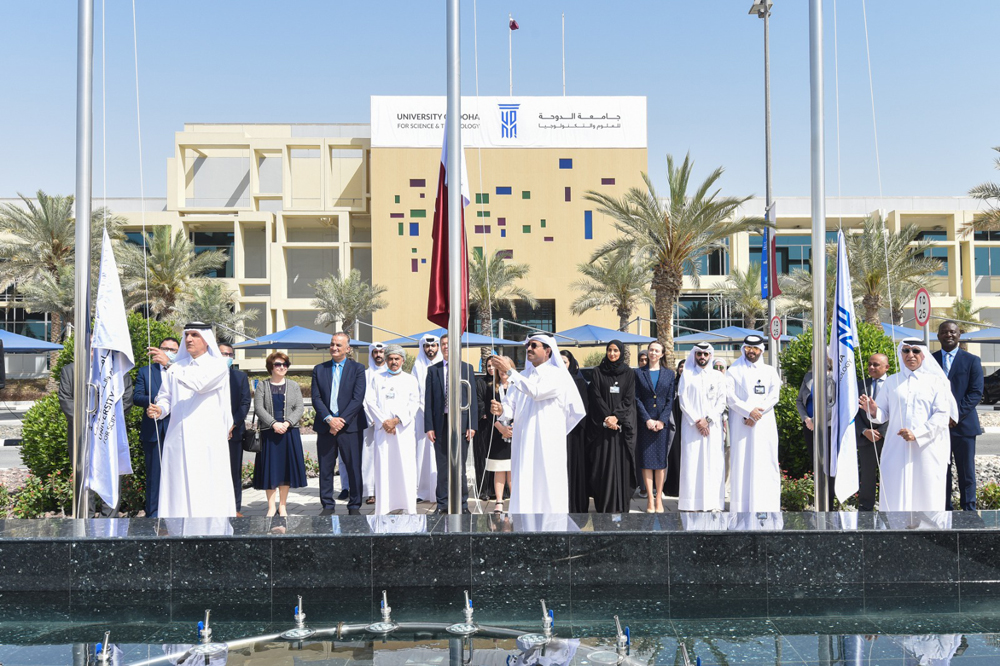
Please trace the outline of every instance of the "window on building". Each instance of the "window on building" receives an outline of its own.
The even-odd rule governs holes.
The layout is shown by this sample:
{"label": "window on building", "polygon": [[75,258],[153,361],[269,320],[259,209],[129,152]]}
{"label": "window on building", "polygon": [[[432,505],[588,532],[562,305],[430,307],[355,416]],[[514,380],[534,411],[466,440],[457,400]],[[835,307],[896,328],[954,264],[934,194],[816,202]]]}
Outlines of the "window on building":
{"label": "window on building", "polygon": [[712,252],[699,258],[695,262],[699,269],[699,275],[708,276],[729,275],[729,258],[728,254],[729,240],[725,239],[725,248],[712,251]]}
{"label": "window on building", "polygon": [[234,232],[191,232],[190,237],[195,249],[196,254],[213,250],[226,251],[227,261],[221,268],[208,272],[207,277],[226,278],[234,278],[233,262]]}
{"label": "window on building", "polygon": [[[942,268],[932,274],[938,276],[948,276],[948,249],[945,247],[934,247],[919,255],[940,260],[942,263]],[[919,233],[916,240],[933,241],[947,241],[947,231],[923,231]]]}
{"label": "window on building", "polygon": [[719,298],[714,294],[690,294],[682,295],[674,306],[674,337],[698,331],[707,331],[732,325],[731,320],[725,316]]}
{"label": "window on building", "polygon": [[[492,335],[512,340],[522,340],[532,332],[523,326],[538,330],[556,332],[556,301],[552,299],[539,299],[537,307],[532,308],[525,301],[515,300],[514,307],[517,317],[512,317],[510,308],[495,302],[492,313]],[[505,347],[504,352],[513,358],[518,367],[523,367],[525,350],[522,344],[514,348]],[[475,305],[470,305],[469,319],[470,329],[479,332],[479,312]],[[499,321],[502,317],[505,321],[501,337]]]}
{"label": "window on building", "polygon": [[[788,274],[795,270],[805,270],[811,273],[812,258],[811,243],[812,235],[778,235],[776,243],[777,259],[777,273],[782,274]],[[761,259],[762,235],[752,233],[749,237],[749,258],[751,263],[760,265]],[[826,231],[826,242],[836,242],[837,231]]]}
{"label": "window on building", "polygon": [[973,237],[975,241],[1000,241],[1000,231],[978,231],[974,233]]}

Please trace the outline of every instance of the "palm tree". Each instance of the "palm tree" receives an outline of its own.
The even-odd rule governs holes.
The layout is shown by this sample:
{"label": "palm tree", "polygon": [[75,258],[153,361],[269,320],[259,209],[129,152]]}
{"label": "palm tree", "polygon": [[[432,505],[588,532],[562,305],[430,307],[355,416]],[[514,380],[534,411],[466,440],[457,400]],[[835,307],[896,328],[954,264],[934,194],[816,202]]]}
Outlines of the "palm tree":
{"label": "palm tree", "polygon": [[203,285],[207,273],[221,267],[226,263],[228,256],[225,251],[219,250],[196,252],[193,244],[182,229],[173,234],[168,226],[157,226],[147,236],[145,257],[142,246],[130,243],[122,245],[119,260],[119,264],[122,275],[122,287],[131,308],[147,307],[149,315],[159,320],[171,317],[181,303]]}
{"label": "palm tree", "polygon": [[[512,318],[516,319],[516,300],[523,300],[533,309],[538,303],[531,291],[517,283],[526,277],[531,268],[528,264],[507,262],[498,252],[487,258],[479,253],[474,253],[469,263],[469,306],[476,309],[480,334],[491,336],[492,307],[503,305],[510,313]],[[484,357],[488,356],[490,349],[483,347],[482,352]]]}
{"label": "palm tree", "polygon": [[219,280],[204,279],[183,299],[174,312],[172,318],[181,327],[187,322],[198,321],[214,324],[217,328],[217,338],[219,342],[235,342],[232,330],[241,331],[247,336],[256,335],[257,331],[246,323],[257,318],[258,312],[254,309],[236,311],[236,293],[226,287],[225,283]]}
{"label": "palm tree", "polygon": [[578,271],[584,277],[570,285],[582,293],[571,304],[571,312],[576,315],[581,315],[590,310],[606,306],[614,309],[619,318],[619,331],[625,331],[637,306],[652,304],[652,296],[648,287],[651,276],[648,266],[643,265],[627,255],[617,254],[603,257],[594,262],[578,264]]}
{"label": "palm tree", "polygon": [[356,322],[364,315],[369,315],[388,306],[388,302],[380,297],[389,290],[381,285],[367,283],[362,279],[360,271],[352,269],[346,278],[332,276],[319,280],[313,285],[316,297],[311,304],[320,311],[315,320],[315,324],[326,325],[340,323],[341,330],[351,332]]}
{"label": "palm tree", "polygon": [[664,346],[667,363],[673,363],[673,307],[681,291],[685,274],[690,275],[697,286],[699,275],[698,259],[725,246],[724,241],[732,235],[760,227],[766,223],[761,217],[731,219],[751,197],[720,197],[718,189],[713,189],[724,171],[720,166],[691,194],[687,192],[693,166],[688,154],[679,168],[675,166],[672,156],[667,155],[669,198],[665,201],[658,196],[648,175],[642,172],[645,188],[631,188],[620,200],[591,190],[584,197],[597,204],[600,211],[612,218],[619,236],[600,247],[594,254],[593,260],[622,251],[643,261],[649,261],[652,267],[652,284],[659,340]]}
{"label": "palm tree", "polygon": [[[952,306],[952,316],[959,326],[960,333],[962,334],[983,328],[986,324],[979,325],[973,322],[981,322],[979,314],[987,308],[982,307],[974,308],[971,299],[956,298]],[[960,341],[960,346],[963,350],[967,350],[967,343]]]}
{"label": "palm tree", "polygon": [[[988,202],[989,207],[982,217],[973,221],[972,228],[976,231],[985,231],[1000,230],[1000,183],[985,182],[973,188],[969,192],[970,196]],[[1000,171],[1000,158],[996,158],[995,167]],[[994,147],[993,150],[1000,152],[1000,147]]]}
{"label": "palm tree", "polygon": [[731,312],[741,318],[743,327],[756,330],[760,322],[766,321],[768,312],[767,301],[761,297],[760,283],[761,277],[761,264],[753,263],[743,272],[736,269],[732,269],[720,293],[721,299],[729,305]]}
{"label": "palm tree", "polygon": [[[72,289],[72,275],[68,284],[62,272],[66,267],[75,265],[75,237],[76,223],[73,210],[74,196],[50,196],[40,189],[33,200],[20,193],[21,205],[0,204],[0,235],[5,236],[0,246],[0,290],[5,290],[13,284],[18,292],[24,293],[24,287],[44,281],[45,287],[35,291],[34,309],[51,313],[50,341],[58,343],[62,338],[64,320],[72,316],[73,310],[57,304],[63,299],[57,293]],[[125,219],[103,208],[93,211],[91,218],[91,251],[93,276],[99,268],[102,239],[102,227],[106,225],[110,237],[114,243],[124,238],[121,229]],[[49,304],[57,309],[47,310]]]}

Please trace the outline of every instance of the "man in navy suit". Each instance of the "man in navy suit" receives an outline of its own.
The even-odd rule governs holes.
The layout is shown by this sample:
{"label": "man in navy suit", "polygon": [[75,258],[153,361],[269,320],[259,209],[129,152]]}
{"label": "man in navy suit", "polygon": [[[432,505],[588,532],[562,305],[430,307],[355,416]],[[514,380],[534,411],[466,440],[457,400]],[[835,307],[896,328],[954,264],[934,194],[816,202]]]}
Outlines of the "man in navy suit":
{"label": "man in navy suit", "polygon": [[[447,335],[442,335],[440,341],[440,349],[445,361],[430,366],[427,371],[425,397],[424,426],[427,437],[434,444],[436,465],[438,470],[436,491],[437,513],[448,513],[449,484],[448,435],[449,425],[448,402],[446,394],[447,369],[449,365],[449,347]],[[475,386],[476,378],[474,370],[470,364],[461,361],[461,377],[465,382],[460,403],[469,403],[469,409],[461,411],[461,430],[463,434],[461,452],[462,513],[468,513],[468,489],[466,467],[470,443],[475,434],[473,427],[479,420],[477,401],[470,387]]]}
{"label": "man in navy suit", "polygon": [[[859,409],[855,419],[857,446],[859,465],[859,511],[873,511],[876,499],[880,460],[889,422],[878,424],[873,422],[865,410]],[[874,400],[883,389],[889,368],[888,356],[877,352],[869,357],[867,365],[868,380],[858,380],[858,396],[867,395]]]}
{"label": "man in navy suit", "polygon": [[241,511],[242,489],[242,464],[243,458],[242,441],[245,430],[245,423],[252,400],[252,394],[247,374],[233,365],[235,354],[233,347],[227,343],[219,343],[218,347],[229,366],[230,393],[233,424],[230,428],[229,439],[231,470],[234,488],[237,516],[242,517]]}
{"label": "man in navy suit", "polygon": [[347,467],[349,484],[348,514],[360,514],[362,486],[361,458],[363,431],[368,426],[363,407],[366,386],[365,377],[365,366],[347,357],[350,339],[346,333],[337,333],[332,336],[330,346],[331,360],[314,366],[312,377],[312,405],[316,412],[314,428],[317,434],[317,452],[319,460],[320,498],[323,509],[321,515],[334,514],[334,471],[339,454]]}
{"label": "man in navy suit", "polygon": [[[140,430],[140,438],[143,446],[146,476],[145,501],[144,509],[147,517],[157,517],[160,475],[160,466],[162,447],[170,417],[155,421],[146,414],[146,409],[155,401],[168,366],[153,363],[138,369],[135,384],[133,403],[143,408],[143,413]],[[179,341],[173,337],[166,337],[159,343],[159,349],[166,353],[168,359],[173,360],[179,349]]]}
{"label": "man in navy suit", "polygon": [[[950,434],[952,454],[957,472],[961,509],[967,511],[976,511],[975,445],[977,436],[982,432],[977,412],[977,406],[982,399],[984,387],[984,377],[980,358],[959,348],[960,332],[957,321],[947,320],[940,324],[937,335],[942,349],[932,354],[950,380],[952,392],[959,409],[959,422],[950,421]],[[949,463],[947,475],[947,487],[946,510],[952,510],[952,471]]]}

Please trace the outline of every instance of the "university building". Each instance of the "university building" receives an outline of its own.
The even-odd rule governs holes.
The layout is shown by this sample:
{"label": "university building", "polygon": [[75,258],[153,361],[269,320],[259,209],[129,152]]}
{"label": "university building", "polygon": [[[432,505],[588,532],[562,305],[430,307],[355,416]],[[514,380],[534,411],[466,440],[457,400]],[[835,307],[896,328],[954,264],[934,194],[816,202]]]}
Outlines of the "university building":
{"label": "university building", "polygon": [[[230,260],[211,277],[223,280],[239,295],[238,309],[257,311],[253,325],[261,335],[296,325],[316,329],[313,284],[322,277],[357,269],[365,279],[387,287],[388,308],[373,314],[357,333],[364,340],[384,340],[433,328],[426,315],[433,216],[445,121],[444,97],[372,97],[370,124],[187,124],[175,135],[174,154],[168,158],[166,198],[108,199],[109,208],[128,218],[129,240],[141,243],[141,229],[162,225],[187,233],[198,250],[223,249]],[[580,316],[570,313],[578,264],[588,262],[593,252],[616,233],[611,222],[584,196],[591,190],[620,198],[630,187],[642,187],[641,172],[649,169],[646,141],[646,99],[641,97],[463,98],[463,140],[470,202],[465,212],[470,253],[501,256],[531,266],[523,285],[538,299],[537,307],[517,306],[517,323],[504,322],[503,337],[522,340],[528,327],[556,331],[587,323],[617,329],[617,315],[607,308]],[[950,306],[956,297],[972,298],[975,306],[988,308],[983,319],[1000,322],[1000,233],[966,234],[980,202],[962,197],[828,199],[828,229],[856,227],[865,216],[881,210],[892,228],[915,222],[935,244],[932,253],[944,261],[942,272],[927,279],[936,309]],[[728,239],[728,248],[703,259],[699,284],[688,278],[675,312],[675,335],[737,323],[717,296],[730,270],[759,261],[761,236],[740,234]],[[778,272],[811,268],[809,198],[777,198]],[[37,337],[48,336],[47,316],[29,313],[9,291],[1,302],[5,329]],[[329,356],[325,350],[290,354],[298,370]],[[238,362],[247,370],[262,371],[264,352],[241,352]],[[748,203],[741,214],[763,215],[763,200]],[[984,363],[995,365],[991,347],[983,345]],[[507,310],[495,307],[494,318],[511,319]],[[652,320],[651,310],[635,314]]]}

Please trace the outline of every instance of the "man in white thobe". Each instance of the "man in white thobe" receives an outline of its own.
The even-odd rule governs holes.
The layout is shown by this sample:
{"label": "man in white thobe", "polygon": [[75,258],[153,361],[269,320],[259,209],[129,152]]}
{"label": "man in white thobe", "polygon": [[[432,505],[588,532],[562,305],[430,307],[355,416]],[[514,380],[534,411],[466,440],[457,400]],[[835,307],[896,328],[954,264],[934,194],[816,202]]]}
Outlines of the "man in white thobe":
{"label": "man in white thobe", "polygon": [[552,337],[540,334],[529,337],[526,343],[526,368],[521,374],[504,357],[496,356],[492,360],[498,372],[509,372],[510,387],[502,404],[491,400],[491,413],[512,419],[511,474],[510,514],[568,513],[569,501],[566,436],[586,414],[583,403],[575,383],[562,361],[557,344]]}
{"label": "man in white thobe", "polygon": [[710,344],[700,342],[692,348],[685,363],[686,371],[681,375],[678,392],[682,416],[681,431],[681,463],[678,506],[680,511],[720,511],[724,509],[726,464],[723,431],[723,413],[726,407],[727,395],[725,374],[713,368],[714,350]]}
{"label": "man in white thobe", "polygon": [[[363,487],[362,496],[367,498],[366,503],[371,504],[375,503],[374,446],[376,425],[373,423],[363,431],[362,460],[362,471]],[[369,344],[368,368],[365,372],[366,385],[370,388],[375,377],[386,372],[388,368],[385,357],[385,345],[381,342]]]}
{"label": "man in white thobe", "polygon": [[[434,445],[427,437],[425,432],[418,432],[416,442],[417,478],[417,498],[422,501],[436,501],[437,471]],[[443,361],[443,356],[440,350],[440,338],[432,335],[425,335],[420,342],[420,347],[411,374],[417,380],[419,388],[419,406],[415,421],[421,425],[424,421],[424,411],[427,369],[432,365]]]}
{"label": "man in white thobe", "polygon": [[[154,403],[147,408],[147,415],[156,420],[171,416],[163,444],[158,514],[162,518],[214,517],[234,517],[236,512],[230,469],[228,435],[232,420],[228,364],[219,349],[210,326],[199,322],[186,325],[183,335],[183,344],[174,362],[164,376],[162,385]],[[150,348],[152,362],[167,364],[166,356],[160,349]]]}
{"label": "man in white thobe", "polygon": [[390,345],[385,349],[386,370],[373,376],[366,392],[365,408],[370,420],[375,424],[374,441],[374,456],[375,514],[387,514],[394,512],[416,514],[417,475],[416,466],[416,432],[422,428],[416,427],[415,417],[419,407],[419,387],[414,376],[401,372],[405,354],[400,345]]}
{"label": "man in white thobe", "polygon": [[860,396],[859,404],[872,418],[873,423],[888,423],[880,466],[881,478],[879,506],[882,511],[940,511],[940,497],[945,494],[946,475],[951,449],[948,419],[958,420],[958,410],[947,376],[930,355],[922,340],[906,339],[901,342],[897,350],[900,371],[889,377],[874,401],[867,395]]}
{"label": "man in white thobe", "polygon": [[778,435],[774,408],[779,399],[781,382],[776,370],[761,359],[765,343],[761,336],[751,335],[744,339],[743,355],[732,364],[726,374],[731,442],[730,459],[731,473],[730,512],[781,512],[781,475],[778,460]]}

